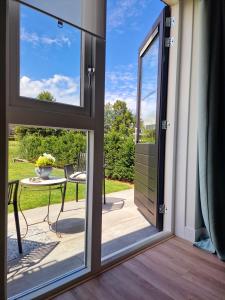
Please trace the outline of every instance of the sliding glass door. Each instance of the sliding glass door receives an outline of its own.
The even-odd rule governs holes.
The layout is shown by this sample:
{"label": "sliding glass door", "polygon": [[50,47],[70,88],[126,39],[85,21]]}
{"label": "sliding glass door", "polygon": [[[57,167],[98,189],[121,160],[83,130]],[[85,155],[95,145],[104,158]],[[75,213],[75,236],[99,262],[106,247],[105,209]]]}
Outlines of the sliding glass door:
{"label": "sliding glass door", "polygon": [[[111,192],[122,191],[122,195],[103,196],[103,182],[106,159],[103,155],[104,116],[105,49],[106,21],[106,1],[100,0],[66,1],[67,5],[61,5],[65,1],[11,0],[1,0],[0,5],[0,36],[1,40],[0,55],[0,181],[0,251],[4,258],[4,263],[0,265],[1,299],[33,299],[37,297],[47,297],[67,287],[103,270],[106,264],[110,263],[132,251],[136,251],[149,243],[149,237],[162,229],[162,223],[149,220],[136,196],[145,194],[140,188],[140,177],[143,185],[142,174],[137,179],[134,190],[130,188],[132,184],[118,182],[106,181],[106,186]],[[164,140],[159,137],[162,133],[161,128],[163,100],[166,96],[165,92],[159,93],[158,78],[162,78],[165,90],[166,82],[160,66],[164,52],[165,19],[169,12],[165,10],[155,26],[158,30],[150,42],[143,46],[140,55],[141,65],[139,79],[142,85],[139,95],[138,110],[138,141],[134,141],[135,119],[131,113],[128,132],[122,123],[123,137],[116,128],[107,136],[114,141],[118,138],[125,148],[121,147],[123,164],[135,149],[145,142],[157,155],[158,172],[153,183],[158,184],[159,173],[163,176],[163,158],[158,162],[164,150]],[[115,111],[123,112],[127,118],[126,108],[121,101],[116,101]],[[136,160],[135,171],[148,172],[148,164],[141,169]],[[116,165],[121,172],[121,166],[115,163],[115,159],[111,156],[111,163]],[[117,115],[117,125],[121,129],[120,115]],[[117,155],[117,147],[112,147],[113,152]],[[129,177],[133,180],[133,172]],[[156,67],[151,69],[153,63]]]}

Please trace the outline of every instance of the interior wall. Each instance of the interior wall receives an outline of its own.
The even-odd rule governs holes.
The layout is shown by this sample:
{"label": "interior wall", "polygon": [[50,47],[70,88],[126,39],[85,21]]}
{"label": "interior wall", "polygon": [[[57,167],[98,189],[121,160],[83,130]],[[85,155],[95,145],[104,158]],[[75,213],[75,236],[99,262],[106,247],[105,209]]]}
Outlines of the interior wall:
{"label": "interior wall", "polygon": [[[171,123],[167,133],[166,164],[166,168],[165,179],[166,183],[165,192],[166,205],[168,209],[167,213],[170,217],[171,223],[173,230],[176,235],[193,242],[197,239],[202,230],[202,221],[198,197],[197,168],[197,117],[198,113],[197,108],[198,71],[199,35],[199,16],[198,1],[194,0],[185,0],[171,6],[171,13],[175,18],[175,23],[174,28],[171,33],[175,40],[170,52],[169,78],[167,119]],[[166,224],[168,224],[168,216],[165,216]]]}
{"label": "interior wall", "polygon": [[175,21],[174,26],[172,26],[170,32],[170,36],[174,38],[174,46],[170,48],[169,58],[168,81],[167,104],[167,120],[169,124],[166,134],[165,168],[164,194],[164,198],[166,209],[164,217],[164,230],[174,232],[175,230],[174,214],[175,198],[174,196],[175,192],[176,164],[176,156],[177,126],[178,104],[178,96],[179,76],[180,54],[179,50],[180,40],[180,26],[179,28],[180,20],[180,5],[175,5],[171,7],[171,15]]}

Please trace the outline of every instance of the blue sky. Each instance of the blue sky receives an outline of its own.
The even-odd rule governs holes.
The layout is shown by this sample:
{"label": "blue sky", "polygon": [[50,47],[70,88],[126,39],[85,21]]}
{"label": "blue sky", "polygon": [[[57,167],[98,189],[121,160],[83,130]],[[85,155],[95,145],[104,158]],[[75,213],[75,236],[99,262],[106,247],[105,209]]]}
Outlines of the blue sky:
{"label": "blue sky", "polygon": [[[21,64],[20,68],[21,86],[21,94],[27,96],[36,97],[39,92],[44,89],[49,90],[53,93],[57,101],[68,103],[78,104],[80,91],[79,80],[79,75],[80,65],[79,61],[80,53],[80,34],[79,30],[65,24],[62,28],[58,28],[56,20],[41,14],[23,6],[21,10]],[[163,7],[162,1],[157,0],[108,0],[107,17],[107,40],[106,63],[106,102],[113,102],[118,99],[125,100],[130,108],[134,111],[136,103],[137,71],[138,48],[147,34]]]}
{"label": "blue sky", "polygon": [[[135,113],[136,111],[137,85],[138,54],[138,50],[144,39],[149,32],[154,22],[162,10],[164,5],[161,1],[157,0],[108,0],[107,19],[107,40],[106,63],[106,82],[105,101],[112,103],[118,99],[126,101],[129,108]],[[146,99],[142,106],[142,119],[148,121],[147,123],[151,123],[154,122],[154,104],[155,100],[153,96],[152,99]],[[156,68],[152,68],[153,74]]]}

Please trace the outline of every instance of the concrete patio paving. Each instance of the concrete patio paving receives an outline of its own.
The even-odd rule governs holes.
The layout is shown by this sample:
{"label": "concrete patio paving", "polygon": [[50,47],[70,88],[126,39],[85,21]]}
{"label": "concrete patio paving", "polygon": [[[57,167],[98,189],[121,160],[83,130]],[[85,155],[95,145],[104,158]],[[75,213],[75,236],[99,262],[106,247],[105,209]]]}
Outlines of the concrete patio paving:
{"label": "concrete patio paving", "polygon": [[[64,211],[60,217],[57,228],[61,235],[61,238],[56,235],[54,222],[60,209],[60,204],[51,205],[50,210],[50,219],[53,222],[50,228],[47,222],[38,223],[29,227],[28,233],[25,239],[23,239],[23,254],[19,256],[18,251],[14,220],[13,214],[9,214],[8,227],[8,289],[9,297],[30,288],[34,287],[42,283],[80,267],[84,267],[85,229],[85,217],[86,213],[84,200],[80,200],[77,204],[76,201],[66,202]],[[103,207],[102,212],[102,257],[107,256],[121,249],[145,238],[156,232],[155,230],[140,213],[134,203],[133,189],[107,194],[106,203]],[[47,207],[43,207],[24,211],[28,223],[35,223],[41,221],[45,216],[47,211]],[[22,236],[25,232],[26,226],[22,217],[20,215],[21,231]]]}

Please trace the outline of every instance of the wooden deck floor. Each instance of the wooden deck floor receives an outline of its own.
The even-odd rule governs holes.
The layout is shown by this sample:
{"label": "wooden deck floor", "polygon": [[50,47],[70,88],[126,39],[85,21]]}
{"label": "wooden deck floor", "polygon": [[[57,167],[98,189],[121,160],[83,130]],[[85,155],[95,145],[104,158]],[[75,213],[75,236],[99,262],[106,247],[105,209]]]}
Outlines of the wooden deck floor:
{"label": "wooden deck floor", "polygon": [[65,293],[54,298],[56,300],[85,300],[89,299],[96,300],[140,300],[154,300],[177,299],[177,300],[190,299],[214,300],[225,299],[225,263],[221,262],[216,256],[206,253],[194,247],[189,243],[178,238],[172,238],[146,251],[114,268],[83,284]]}

